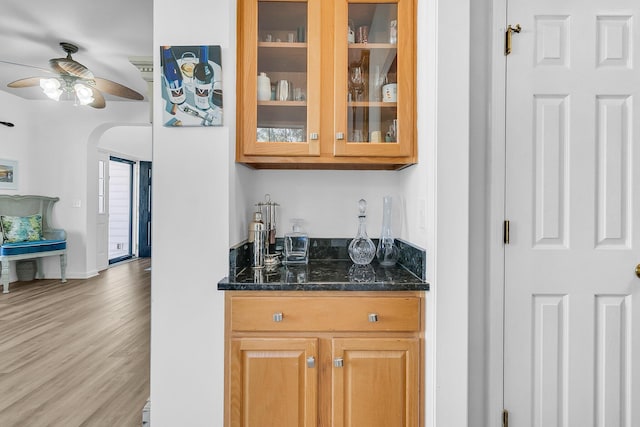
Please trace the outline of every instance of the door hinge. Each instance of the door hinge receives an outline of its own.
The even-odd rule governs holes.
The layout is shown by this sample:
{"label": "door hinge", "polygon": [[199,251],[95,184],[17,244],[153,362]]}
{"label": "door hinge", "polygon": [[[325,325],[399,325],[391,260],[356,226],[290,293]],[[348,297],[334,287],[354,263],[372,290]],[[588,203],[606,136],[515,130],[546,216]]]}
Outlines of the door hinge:
{"label": "door hinge", "polygon": [[509,244],[510,242],[510,221],[508,220],[504,220],[503,227],[503,243],[505,244]]}
{"label": "door hinge", "polygon": [[520,24],[516,24],[515,27],[508,25],[505,34],[505,56],[510,54],[511,52],[511,45],[512,33],[520,33],[522,28]]}
{"label": "door hinge", "polygon": [[507,410],[503,410],[502,417],[502,426],[504,427],[508,427],[509,425],[509,414]]}

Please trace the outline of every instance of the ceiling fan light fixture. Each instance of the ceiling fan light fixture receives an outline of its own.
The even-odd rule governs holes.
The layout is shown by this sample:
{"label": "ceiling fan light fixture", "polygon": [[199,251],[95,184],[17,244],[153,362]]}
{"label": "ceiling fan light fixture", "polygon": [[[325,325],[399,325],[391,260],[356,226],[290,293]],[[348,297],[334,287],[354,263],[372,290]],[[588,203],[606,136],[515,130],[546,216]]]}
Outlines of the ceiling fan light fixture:
{"label": "ceiling fan light fixture", "polygon": [[93,93],[92,89],[85,85],[84,84],[76,83],[74,87],[77,98],[81,105],[86,105],[92,103],[94,100]]}
{"label": "ceiling fan light fixture", "polygon": [[59,100],[60,96],[63,92],[60,88],[61,84],[59,80],[55,78],[50,78],[46,79],[42,78],[44,79],[40,79],[40,86],[46,96],[57,101]]}

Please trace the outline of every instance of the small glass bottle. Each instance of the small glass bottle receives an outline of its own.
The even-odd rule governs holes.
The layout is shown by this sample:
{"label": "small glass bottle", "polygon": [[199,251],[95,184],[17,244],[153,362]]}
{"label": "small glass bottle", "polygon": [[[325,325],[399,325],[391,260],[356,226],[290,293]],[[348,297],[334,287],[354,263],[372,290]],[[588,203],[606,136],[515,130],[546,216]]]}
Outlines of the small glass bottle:
{"label": "small glass bottle", "polygon": [[399,258],[399,250],[395,243],[391,228],[392,198],[391,196],[383,196],[383,221],[381,233],[376,254],[379,263],[384,267],[394,266]]}
{"label": "small glass bottle", "polygon": [[284,235],[284,257],[283,264],[287,265],[298,264],[307,264],[308,262],[309,239],[307,234],[302,231],[302,227],[303,219],[292,219],[292,231]]}
{"label": "small glass bottle", "polygon": [[358,217],[359,223],[358,231],[356,236],[350,243],[348,248],[349,256],[355,264],[364,265],[369,264],[375,256],[376,250],[374,243],[368,236],[366,232],[366,200],[360,199],[358,204],[359,208],[359,213]]}

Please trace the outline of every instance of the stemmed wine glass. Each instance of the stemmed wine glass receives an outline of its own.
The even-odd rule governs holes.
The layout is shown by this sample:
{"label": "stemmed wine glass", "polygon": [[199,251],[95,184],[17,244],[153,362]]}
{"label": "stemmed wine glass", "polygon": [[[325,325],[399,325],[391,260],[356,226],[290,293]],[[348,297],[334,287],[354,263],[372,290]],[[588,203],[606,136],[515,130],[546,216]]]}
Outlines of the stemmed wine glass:
{"label": "stemmed wine glass", "polygon": [[361,101],[361,95],[364,90],[364,82],[361,64],[355,63],[350,66],[350,72],[349,76],[350,80],[350,89],[352,93],[352,101]]}

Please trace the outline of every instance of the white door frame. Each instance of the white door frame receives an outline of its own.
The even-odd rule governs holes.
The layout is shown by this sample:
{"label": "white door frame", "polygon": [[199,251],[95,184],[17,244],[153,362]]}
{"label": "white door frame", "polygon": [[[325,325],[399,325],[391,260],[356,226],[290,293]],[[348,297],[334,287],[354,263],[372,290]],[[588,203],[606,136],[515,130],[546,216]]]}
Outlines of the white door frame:
{"label": "white door frame", "polygon": [[[104,195],[103,193],[104,212],[99,213],[99,201],[96,205],[95,216],[96,214],[96,241],[96,260],[95,260],[97,272],[107,269],[109,265],[108,261],[109,219],[109,155],[108,151],[99,148],[96,150],[97,154],[96,166],[100,161],[104,161],[104,178],[103,185]],[[95,183],[96,187],[99,185],[99,174],[99,170],[95,177],[96,181]],[[100,169],[97,165],[96,169]],[[95,195],[98,196],[98,191]]]}
{"label": "white door frame", "polygon": [[493,0],[491,50],[491,117],[489,125],[489,152],[487,165],[489,184],[488,240],[487,244],[488,250],[487,279],[489,291],[488,306],[488,326],[487,330],[488,368],[487,382],[488,394],[487,426],[502,426],[502,419],[504,384],[503,368],[504,314],[504,259],[503,226],[505,211],[505,161],[506,137],[505,131],[506,67],[506,58],[504,54],[504,38],[507,15],[507,0]]}

